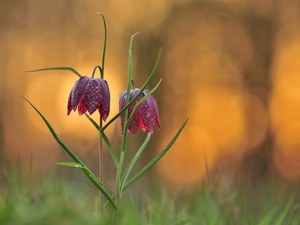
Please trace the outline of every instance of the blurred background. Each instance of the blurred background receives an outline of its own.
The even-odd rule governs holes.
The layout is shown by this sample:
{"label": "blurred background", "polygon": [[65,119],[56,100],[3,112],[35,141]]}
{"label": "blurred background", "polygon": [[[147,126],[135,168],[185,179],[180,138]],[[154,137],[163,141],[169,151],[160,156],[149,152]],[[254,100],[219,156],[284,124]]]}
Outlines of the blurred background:
{"label": "blurred background", "polygon": [[[84,75],[91,75],[94,66],[101,64],[103,41],[103,23],[97,12],[103,13],[107,19],[108,36],[105,78],[109,82],[111,91],[111,119],[118,109],[118,96],[126,87],[129,39],[133,33],[142,32],[136,37],[133,49],[134,71],[133,79],[136,87],[140,87],[150,73],[159,51],[163,47],[162,59],[152,86],[162,77],[163,82],[156,94],[161,116],[161,130],[156,132],[143,160],[146,162],[164,147],[188,116],[190,121],[175,145],[152,172],[176,190],[190,188],[221,171],[228,171],[233,177],[254,180],[278,178],[288,181],[299,181],[300,171],[300,0],[266,0],[169,0],[143,1],[131,0],[123,1],[93,0],[89,1],[77,0],[1,0],[0,5],[1,9],[0,20],[0,158],[1,166],[8,162],[13,163],[19,160],[25,165],[30,163],[35,174],[54,169],[54,162],[69,160],[53,138],[41,119],[20,96],[25,96],[33,102],[49,120],[63,140],[91,166],[96,168],[97,148],[97,132],[85,118],[73,112],[68,118],[66,106],[68,95],[77,77],[67,71],[52,71],[36,73],[25,73],[24,71],[46,67],[71,66]],[[106,131],[114,146],[119,147],[120,127],[119,120]],[[137,147],[145,134],[140,132],[137,139],[130,138],[131,147]],[[106,173],[109,173],[113,161],[106,159]]]}

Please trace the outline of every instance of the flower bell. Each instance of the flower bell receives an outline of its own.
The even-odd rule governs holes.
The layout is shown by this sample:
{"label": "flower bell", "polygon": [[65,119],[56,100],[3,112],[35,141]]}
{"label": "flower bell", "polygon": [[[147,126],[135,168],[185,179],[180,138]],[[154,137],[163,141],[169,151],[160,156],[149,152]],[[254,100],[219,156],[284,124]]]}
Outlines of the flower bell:
{"label": "flower bell", "polygon": [[[157,127],[160,128],[160,122],[157,104],[154,95],[150,95],[146,100],[139,105],[129,125],[128,129],[131,134],[135,135],[137,132],[139,128],[149,133],[153,133],[155,123]],[[130,107],[129,106],[128,113],[128,119],[134,107],[137,102],[142,98],[149,93],[149,90],[144,90],[142,93]],[[119,106],[120,111],[125,107],[126,103],[127,95],[127,91],[125,91],[120,95]],[[140,89],[131,89],[130,92],[130,100],[139,93]],[[123,131],[125,115],[121,113],[121,119],[122,131]]]}
{"label": "flower bell", "polygon": [[108,85],[106,81],[102,79],[98,78],[92,78],[85,76],[81,76],[79,80],[75,82],[75,83],[70,93],[68,100],[67,111],[68,116],[72,110],[75,112],[77,108],[80,116],[88,111],[90,115],[98,109],[98,110],[104,121],[105,121],[109,114],[110,110],[110,93]]}

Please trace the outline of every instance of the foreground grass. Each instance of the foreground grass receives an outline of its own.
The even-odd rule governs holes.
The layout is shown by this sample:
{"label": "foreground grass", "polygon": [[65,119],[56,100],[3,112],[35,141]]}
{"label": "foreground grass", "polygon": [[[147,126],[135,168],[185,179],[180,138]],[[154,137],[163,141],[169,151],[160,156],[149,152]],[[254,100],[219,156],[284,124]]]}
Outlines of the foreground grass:
{"label": "foreground grass", "polygon": [[159,188],[146,195],[139,194],[142,187],[137,186],[133,193],[129,193],[128,198],[124,200],[117,214],[112,218],[113,212],[108,208],[100,215],[98,207],[96,194],[91,187],[83,186],[81,182],[61,181],[64,179],[53,178],[51,182],[40,181],[30,182],[28,177],[10,174],[1,177],[0,196],[0,225],[30,225],[75,224],[99,225],[103,224],[138,225],[178,225],[182,224],[191,225],[266,225],[300,225],[300,210],[299,191],[283,186],[266,184],[250,185],[239,185],[226,182],[215,181],[200,186],[193,194],[177,196],[172,195],[163,188]]}

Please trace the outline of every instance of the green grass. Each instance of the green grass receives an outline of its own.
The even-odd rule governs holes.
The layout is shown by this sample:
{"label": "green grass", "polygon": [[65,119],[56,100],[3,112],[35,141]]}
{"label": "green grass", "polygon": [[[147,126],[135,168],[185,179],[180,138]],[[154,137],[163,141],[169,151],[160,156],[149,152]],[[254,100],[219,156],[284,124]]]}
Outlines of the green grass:
{"label": "green grass", "polygon": [[[23,225],[82,224],[91,225],[95,224],[146,225],[178,225],[182,224],[191,225],[281,225],[300,225],[300,210],[299,191],[293,190],[285,185],[271,185],[264,182],[257,185],[231,183],[220,181],[213,181],[201,185],[190,194],[174,195],[164,187],[159,185],[149,188],[141,183],[137,184],[122,202],[113,220],[112,211],[109,206],[100,216],[97,194],[92,186],[79,180],[85,177],[76,177],[66,180],[64,174],[53,176],[48,175],[47,180],[9,171],[5,169],[1,171],[0,198],[0,225]],[[153,190],[145,193],[145,189]]]}

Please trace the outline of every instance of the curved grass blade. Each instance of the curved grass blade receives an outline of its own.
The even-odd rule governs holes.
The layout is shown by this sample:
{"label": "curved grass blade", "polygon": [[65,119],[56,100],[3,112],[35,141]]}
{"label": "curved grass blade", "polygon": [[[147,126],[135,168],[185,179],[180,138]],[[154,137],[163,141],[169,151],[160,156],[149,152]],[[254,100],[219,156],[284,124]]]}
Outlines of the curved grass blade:
{"label": "curved grass blade", "polygon": [[97,130],[99,130],[100,127],[97,123],[91,116],[86,113],[85,114],[86,118],[87,117]]}
{"label": "curved grass blade", "polygon": [[293,200],[291,199],[289,199],[289,200],[286,204],[284,208],[280,214],[279,218],[278,218],[274,224],[275,225],[279,225],[286,224],[284,223],[287,217],[287,215],[288,215],[293,204]]}
{"label": "curved grass blade", "polygon": [[[132,78],[132,48],[134,37],[140,33],[135,33],[135,34],[131,36],[130,44],[129,48],[129,52],[128,69],[128,79],[127,90],[126,101],[126,105],[127,105],[130,99],[130,93]],[[126,124],[128,117],[128,109],[126,109],[124,113],[125,113],[124,122],[124,124]],[[124,128],[123,135],[126,132],[125,127]],[[124,136],[123,140],[126,139]]]}
{"label": "curved grass blade", "polygon": [[175,142],[186,125],[189,119],[187,119],[177,132],[173,138],[160,154],[158,155],[154,158],[139,172],[127,183],[124,186],[123,191],[124,191],[136,181],[140,178],[156,164],[168,151],[172,146]]}
{"label": "curved grass blade", "polygon": [[84,168],[81,164],[72,162],[60,162],[56,163],[57,166],[68,167],[73,168],[84,169]]}
{"label": "curved grass blade", "polygon": [[132,100],[130,100],[126,106],[118,113],[103,126],[102,131],[103,131],[114,121],[118,118],[119,118],[122,113],[130,107],[143,92],[144,91],[146,87],[150,82],[153,78],[155,74],[160,61],[162,50],[163,49],[160,49],[155,65],[151,73],[148,78],[143,85],[140,90],[135,96]]}
{"label": "curved grass blade", "polygon": [[63,149],[74,161],[82,166],[86,175],[92,183],[96,186],[98,190],[102,192],[103,194],[114,208],[116,209],[117,208],[113,200],[110,195],[105,189],[102,184],[98,179],[85,165],[76,155],[59,137],[54,130],[51,125],[43,115],[29,100],[24,97],[22,98],[29,103],[34,110],[38,113],[45,123],[53,136],[58,143]]}
{"label": "curved grass blade", "polygon": [[107,38],[107,30],[106,21],[104,15],[98,12],[97,14],[101,16],[103,21],[104,29],[104,46],[103,48],[102,63],[101,77],[103,80],[104,76],[104,71],[105,67],[104,69],[105,63],[106,48]]}
{"label": "curved grass blade", "polygon": [[118,159],[116,154],[110,142],[109,141],[109,140],[105,134],[103,132],[102,134],[103,135],[102,137],[106,144],[108,148],[108,150],[113,160],[116,167],[118,166]]}
{"label": "curved grass blade", "polygon": [[276,210],[274,209],[272,210],[267,214],[263,217],[263,218],[259,223],[258,225],[270,225],[271,222],[275,213],[276,213]]}
{"label": "curved grass blade", "polygon": [[65,70],[69,71],[73,73],[79,77],[81,77],[81,74],[74,69],[70,67],[51,67],[47,68],[42,68],[34,70],[26,71],[24,72],[38,72],[42,71],[57,70]]}
{"label": "curved grass blade", "polygon": [[133,158],[128,165],[124,173],[124,176],[121,182],[121,190],[123,189],[124,185],[127,181],[128,177],[130,174],[133,168],[137,162],[144,150],[148,144],[152,135],[153,134],[148,133],[146,138],[145,140]]}
{"label": "curved grass blade", "polygon": [[[117,193],[121,194],[122,193],[120,188],[121,186],[121,175],[126,152],[127,134],[125,126],[124,126],[121,148],[119,163],[117,167],[116,184],[117,189]],[[132,48],[134,37],[139,33],[135,33],[137,34],[132,35],[130,41],[129,49],[128,68],[128,77],[127,92],[126,97],[127,95],[126,101],[126,105],[128,104],[130,97],[130,93],[132,77]],[[125,114],[124,121],[125,125],[127,123],[128,115],[128,108],[127,108],[124,113]]]}

